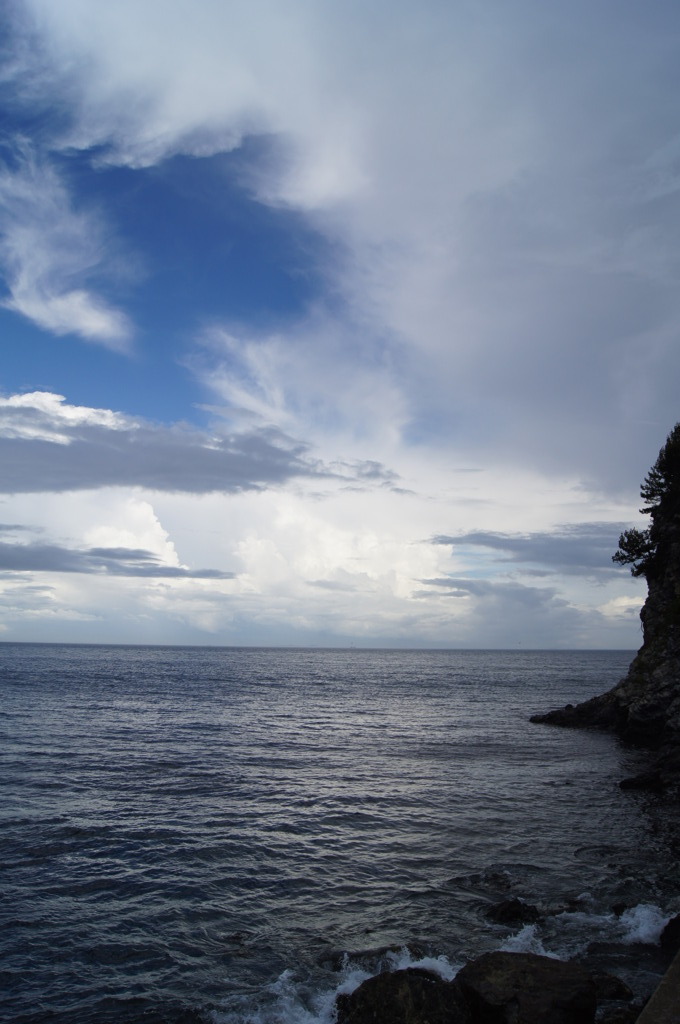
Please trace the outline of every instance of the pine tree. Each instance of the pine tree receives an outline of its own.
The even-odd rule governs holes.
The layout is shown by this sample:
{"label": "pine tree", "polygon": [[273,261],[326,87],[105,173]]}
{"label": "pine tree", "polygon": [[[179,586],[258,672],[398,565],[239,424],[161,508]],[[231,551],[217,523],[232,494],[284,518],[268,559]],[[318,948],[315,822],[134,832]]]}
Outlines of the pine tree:
{"label": "pine tree", "polygon": [[680,531],[680,422],[670,433],[655,463],[646,476],[640,492],[645,504],[640,511],[651,516],[650,526],[644,530],[632,528],[620,534],[618,551],[611,557],[613,561],[622,565],[630,565],[632,576],[643,576],[649,579],[657,575],[662,570],[668,542],[669,527],[675,535]]}

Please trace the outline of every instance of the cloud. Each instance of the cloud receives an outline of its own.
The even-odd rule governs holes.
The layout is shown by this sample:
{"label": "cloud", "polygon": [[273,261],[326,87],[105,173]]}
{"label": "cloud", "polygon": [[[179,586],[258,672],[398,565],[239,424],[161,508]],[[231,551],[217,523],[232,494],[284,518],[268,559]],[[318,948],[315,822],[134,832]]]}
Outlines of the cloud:
{"label": "cloud", "polygon": [[593,635],[606,636],[608,628],[612,623],[596,608],[580,606],[566,597],[553,587],[534,587],[510,580],[485,580],[450,577],[423,579],[428,589],[415,592],[420,600],[438,601],[448,607],[463,608],[463,634],[466,639],[464,645],[476,644],[481,647],[503,647],[512,648],[518,645],[551,648],[593,646]]}
{"label": "cloud", "polygon": [[[95,10],[84,0],[25,0],[16,31],[22,54],[9,81],[15,102],[27,98],[60,117],[48,145],[64,157],[76,150],[93,160],[139,169],[180,153],[199,157],[235,149],[247,138],[267,139],[246,172],[247,185],[263,204],[293,207],[330,240],[323,271],[336,338],[355,338],[346,354],[329,332],[319,335],[317,361],[326,373],[312,372],[326,423],[349,406],[332,381],[369,380],[394,396],[390,423],[409,444],[458,445],[483,460],[490,455],[552,475],[576,474],[613,492],[636,484],[650,451],[658,447],[677,414],[673,383],[680,372],[680,298],[675,287],[679,210],[675,141],[680,85],[672,5],[644,18],[632,5],[578,3],[568,14],[528,0],[478,5],[306,3],[246,2],[126,0]],[[279,417],[305,415],[312,431],[314,398],[295,387],[299,330],[279,334],[275,363],[265,390],[268,349],[261,349],[256,388],[233,383],[215,360],[214,387],[256,413],[277,404]],[[51,322],[78,315],[80,285],[52,293]],[[377,401],[372,420],[375,434],[386,403]]]}
{"label": "cloud", "polygon": [[281,484],[295,476],[327,476],[327,471],[310,457],[305,446],[268,427],[223,437],[182,426],[162,426],[103,410],[69,406],[63,397],[39,392],[0,400],[0,459],[3,465],[0,491],[10,493],[78,490],[122,485],[189,493],[236,492]]}
{"label": "cloud", "polygon": [[174,579],[230,579],[234,577],[233,573],[209,569],[192,570],[184,567],[163,565],[153,552],[142,549],[114,548],[92,548],[88,550],[77,550],[50,544],[12,544],[0,541],[0,572],[15,572],[104,573],[117,576]]}
{"label": "cloud", "polygon": [[307,582],[309,586],[331,591],[352,593],[357,589],[355,585],[332,580],[308,580]]}
{"label": "cloud", "polygon": [[0,398],[0,436],[6,438],[45,441],[67,445],[72,439],[72,432],[83,427],[100,427],[110,430],[134,429],[135,421],[121,414],[108,410],[77,406],[66,403],[65,397],[54,393],[37,391]]}
{"label": "cloud", "polygon": [[454,549],[461,548],[483,548],[499,553],[498,561],[524,565],[540,565],[552,572],[593,576],[610,576],[621,571],[611,563],[611,557],[616,548],[619,534],[626,526],[622,523],[597,522],[572,524],[559,527],[552,531],[539,531],[527,534],[510,534],[488,531],[475,531],[453,536],[439,535],[432,538],[432,544],[450,546]]}
{"label": "cloud", "polygon": [[69,405],[64,397],[47,392],[33,392],[0,399],[0,458],[4,467],[0,480],[0,493],[58,492],[127,485],[151,490],[205,494],[213,492],[232,493],[278,486],[294,478],[335,479],[362,489],[393,484],[396,474],[376,461],[354,460],[329,466],[312,457],[309,447],[272,426],[259,426],[248,431],[228,432],[217,420],[212,434],[184,425],[159,425],[108,410]]}
{"label": "cloud", "polygon": [[487,599],[509,601],[526,609],[549,606],[556,607],[566,607],[568,602],[559,597],[555,589],[546,587],[532,587],[513,581],[474,579],[452,576],[439,578],[425,579],[420,581],[431,589],[415,592],[419,598],[438,596],[461,598],[477,598],[483,601]]}
{"label": "cloud", "polygon": [[117,351],[125,351],[132,336],[132,328],[127,316],[87,286],[90,279],[111,271],[111,247],[101,218],[91,210],[74,209],[66,188],[54,166],[34,154],[28,143],[23,143],[7,156],[6,166],[0,170],[0,266],[10,294],[1,302],[4,307],[24,316],[42,328],[57,335],[74,334]]}
{"label": "cloud", "polygon": [[410,416],[402,386],[393,364],[393,356],[372,335],[366,323],[339,316],[319,302],[285,330],[270,332],[216,325],[202,331],[197,340],[199,348],[188,364],[207,389],[216,394],[236,422],[272,423],[291,433],[302,432],[319,443],[332,443],[338,451],[352,450],[357,440],[369,440],[372,451],[389,449],[399,437]]}
{"label": "cloud", "polygon": [[[2,97],[33,142],[16,139],[2,181],[6,230],[0,255],[11,307],[53,333],[68,330],[112,347],[130,345],[131,329],[117,291],[116,190],[109,210],[83,203],[81,190],[106,168],[106,183],[152,181],[147,169],[186,153],[186,175],[205,155],[242,151],[214,165],[232,177],[222,202],[238,204],[238,187],[261,204],[259,230],[285,208],[316,235],[310,306],[296,318],[258,315],[254,326],[193,308],[196,351],[186,363],[214,405],[212,426],[166,426],[46,395],[21,395],[0,404],[1,490],[29,495],[52,490],[53,505],[76,513],[102,486],[153,490],[160,521],[191,550],[190,564],[237,567],[239,596],[202,609],[203,621],[225,630],[235,620],[255,639],[343,635],[482,645],[532,636],[557,644],[632,636],[614,624],[633,603],[635,582],[609,560],[641,479],[677,415],[680,309],[677,274],[680,215],[676,143],[680,90],[676,11],[667,3],[651,11],[612,1],[563,7],[518,0],[465,4],[350,3],[261,0],[123,0],[102,6],[83,0],[16,0],[12,54],[4,72]],[[111,581],[117,566],[145,567],[145,558],[104,556],[104,551],[153,552],[145,536],[113,537],[72,533],[64,510],[61,531],[48,532],[56,551],[76,550],[111,568],[82,574],[87,593],[122,616],[148,612],[151,589],[158,621],[179,621],[178,586],[158,581],[127,607],[132,581]],[[68,590],[69,579],[58,579],[62,607],[87,609]],[[160,280],[165,265],[149,234],[149,254]],[[12,497],[3,515],[14,522],[22,499]],[[551,586],[522,586],[518,578],[543,576]],[[178,231],[177,260],[188,254]]]}

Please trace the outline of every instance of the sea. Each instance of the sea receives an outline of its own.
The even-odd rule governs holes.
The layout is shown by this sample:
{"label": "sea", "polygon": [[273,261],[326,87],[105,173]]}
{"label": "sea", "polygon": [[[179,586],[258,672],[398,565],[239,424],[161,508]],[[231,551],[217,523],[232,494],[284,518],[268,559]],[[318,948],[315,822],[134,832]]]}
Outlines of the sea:
{"label": "sea", "polygon": [[[663,925],[680,910],[678,857],[654,796],[619,789],[619,780],[640,770],[646,754],[625,749],[610,735],[530,724],[529,715],[603,692],[626,674],[632,651],[282,649],[24,644],[0,643],[1,787],[0,1020],[23,1024],[332,1024],[335,997],[378,971],[419,964],[450,978],[467,960],[492,949],[528,950],[556,957],[608,956],[638,995],[652,990],[662,970],[653,957]],[[487,916],[491,907],[514,897],[536,906],[541,917],[531,924],[496,924]]]}

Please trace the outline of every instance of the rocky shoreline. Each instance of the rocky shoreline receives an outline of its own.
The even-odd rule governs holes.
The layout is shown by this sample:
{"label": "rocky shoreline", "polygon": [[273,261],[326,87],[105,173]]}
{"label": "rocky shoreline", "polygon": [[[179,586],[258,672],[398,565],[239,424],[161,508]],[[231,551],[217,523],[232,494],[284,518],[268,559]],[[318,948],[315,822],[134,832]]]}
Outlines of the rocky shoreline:
{"label": "rocky shoreline", "polygon": [[652,517],[648,530],[626,530],[619,539],[619,549],[613,557],[614,562],[629,564],[633,575],[646,577],[648,594],[640,614],[643,632],[643,643],[623,680],[608,692],[575,706],[571,705],[531,717],[532,722],[575,728],[590,728],[611,731],[627,744],[652,751],[649,769],[635,779],[623,780],[623,787],[646,789],[662,792],[676,804],[680,801],[680,424],[676,424],[640,490],[645,504],[641,511]]}
{"label": "rocky shoreline", "polygon": [[[649,529],[624,531],[613,561],[630,565],[633,575],[647,577],[648,595],[641,612],[643,643],[625,678],[610,691],[585,702],[534,715],[531,722],[555,726],[604,730],[614,733],[624,743],[651,751],[649,765],[643,773],[620,782],[623,789],[650,791],[657,797],[656,815],[674,830],[676,849],[680,850],[680,545],[680,423],[670,435],[640,490],[646,505],[641,511],[652,516]],[[590,947],[585,957],[567,962],[531,953],[501,951],[485,953],[462,968],[454,978],[448,980],[420,967],[378,974],[364,981],[354,992],[337,998],[337,1024],[592,1024],[635,1024],[643,1010],[643,1001],[609,970],[615,951]],[[666,925],[659,946],[637,955],[656,957],[659,974],[668,969],[680,950],[680,914]],[[515,898],[490,909],[491,921],[524,924],[538,920],[538,909]],[[671,991],[671,1000],[680,1000],[680,993]],[[680,1020],[672,1007],[669,1020]]]}
{"label": "rocky shoreline", "polygon": [[[532,953],[497,951],[486,953],[468,963],[450,980],[432,970],[416,966],[394,971],[385,971],[370,977],[349,994],[339,994],[336,999],[337,1024],[515,1024],[596,1024],[635,1024],[648,1001],[637,997],[627,984],[614,974],[598,967],[597,958],[585,962],[560,960]],[[666,951],[661,970],[667,970],[673,962],[673,956]],[[663,956],[657,952],[657,961]]]}
{"label": "rocky shoreline", "polygon": [[[392,957],[406,951],[390,948],[337,955],[337,969],[346,959],[369,970],[379,970],[352,991],[337,995],[335,1011],[337,1024],[516,1024],[635,1024],[652,993],[636,991],[620,978],[634,962],[637,971],[644,963],[651,979],[660,979],[680,955],[680,914],[666,924],[657,945],[640,942],[625,946],[612,943],[592,943],[584,954],[568,961],[524,951],[516,952],[503,949],[482,954],[463,966],[454,977],[452,970],[438,969],[437,962],[414,950],[417,959],[408,966],[394,970]],[[488,908],[486,915],[490,921],[510,926],[538,922],[544,915],[539,908],[515,897]]]}

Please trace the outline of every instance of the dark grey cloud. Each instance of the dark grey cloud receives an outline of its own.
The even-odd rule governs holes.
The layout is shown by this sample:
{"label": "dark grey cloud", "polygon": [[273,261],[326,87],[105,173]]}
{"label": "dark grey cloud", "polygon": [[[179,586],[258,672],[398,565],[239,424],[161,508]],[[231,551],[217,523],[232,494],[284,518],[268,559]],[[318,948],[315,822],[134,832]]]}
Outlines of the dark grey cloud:
{"label": "dark grey cloud", "polygon": [[234,577],[234,573],[210,569],[190,569],[163,564],[155,554],[145,549],[96,547],[82,550],[51,544],[15,544],[0,542],[0,573],[30,572],[51,572],[92,574],[133,577],[185,579],[229,579]]}
{"label": "dark grey cloud", "polygon": [[[622,571],[610,559],[617,548],[619,533],[628,525],[620,523],[594,522],[561,526],[552,532],[536,532],[525,534],[508,534],[490,531],[474,531],[459,535],[439,535],[432,538],[432,543],[456,547],[482,547],[499,553],[497,561],[525,565],[538,565],[562,573],[593,576],[606,575]],[[526,569],[527,573],[536,574],[536,569]]]}
{"label": "dark grey cloud", "polygon": [[213,438],[189,428],[137,424],[121,429],[92,425],[69,428],[59,424],[60,433],[67,433],[68,443],[60,443],[40,438],[0,437],[0,490],[5,493],[58,492],[122,485],[174,492],[204,493],[255,490],[282,483],[295,476],[327,475],[319,465],[307,457],[306,447],[272,430],[262,430],[234,436]]}
{"label": "dark grey cloud", "polygon": [[329,467],[311,456],[309,446],[270,426],[237,433],[207,432],[183,424],[159,425],[140,419],[126,419],[103,410],[89,410],[89,421],[69,422],[69,407],[55,405],[56,411],[28,405],[0,407],[0,493],[61,492],[113,486],[137,486],[152,490],[201,494],[214,492],[231,493],[265,489],[298,477],[347,480],[360,486],[391,486],[397,475],[377,461],[339,463]]}
{"label": "dark grey cloud", "polygon": [[136,426],[129,429],[110,430],[98,425],[73,431],[67,445],[40,439],[0,438],[0,459],[3,469],[0,479],[0,488],[4,493],[76,490],[118,485],[139,486],[157,490],[199,493],[254,490],[283,482],[296,475],[315,475],[320,468],[304,458],[305,446],[294,444],[271,430],[225,438],[211,439],[197,432],[175,427]]}
{"label": "dark grey cloud", "polygon": [[565,607],[567,602],[557,596],[557,592],[552,588],[543,588],[527,586],[513,581],[496,581],[458,577],[440,577],[420,581],[429,588],[436,588],[415,592],[417,597],[441,596],[459,598],[471,597],[484,600],[488,599],[510,601],[515,605],[530,609],[549,606],[554,607]]}

